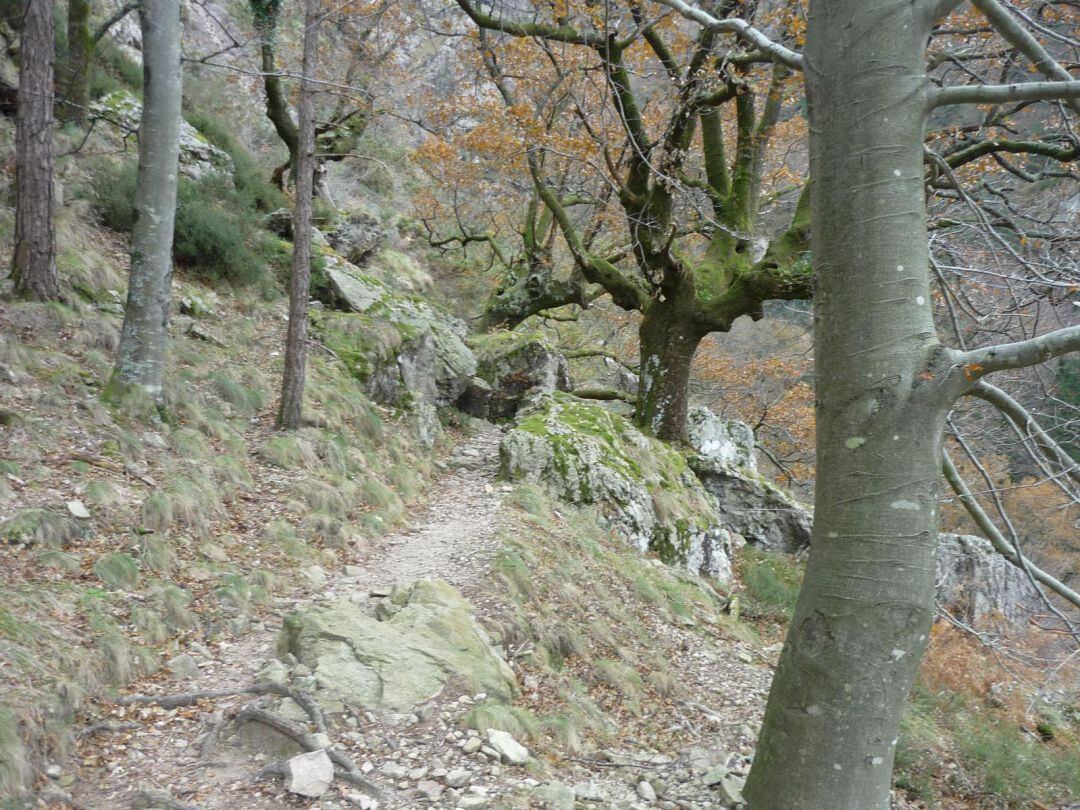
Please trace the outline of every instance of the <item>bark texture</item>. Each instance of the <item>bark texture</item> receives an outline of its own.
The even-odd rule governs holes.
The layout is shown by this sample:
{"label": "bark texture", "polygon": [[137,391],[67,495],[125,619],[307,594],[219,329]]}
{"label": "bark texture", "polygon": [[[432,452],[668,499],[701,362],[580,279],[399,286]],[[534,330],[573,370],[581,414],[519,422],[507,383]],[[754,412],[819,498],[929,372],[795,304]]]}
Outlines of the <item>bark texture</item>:
{"label": "bark texture", "polygon": [[814,533],[807,573],[773,685],[757,753],[745,794],[754,810],[887,810],[901,714],[927,642],[933,612],[939,471],[945,415],[962,386],[954,371],[952,353],[937,342],[931,315],[922,155],[926,92],[923,55],[932,20],[924,4],[898,0],[869,4],[856,0],[811,0],[805,59],[811,135],[812,252],[814,256],[818,466]]}
{"label": "bark texture", "polygon": [[94,50],[94,40],[90,25],[91,11],[91,0],[69,0],[67,26],[68,50],[65,64],[64,91],[64,103],[61,107],[61,116],[67,120],[80,123],[85,120],[90,94],[91,62]]}
{"label": "bark texture", "polygon": [[319,0],[306,0],[303,57],[303,77],[301,82],[299,108],[299,136],[296,168],[295,207],[293,227],[294,236],[290,304],[281,400],[278,424],[281,429],[296,429],[301,425],[308,338],[308,311],[311,258],[311,225],[315,159],[315,85],[310,79],[314,74],[317,59]]}
{"label": "bark texture", "polygon": [[54,198],[52,137],[54,64],[53,8],[51,0],[27,0],[24,4],[16,126],[16,201],[13,270],[16,294],[38,300],[57,300],[60,296],[56,266],[53,209]]}
{"label": "bark texture", "polygon": [[182,78],[180,55],[180,24],[178,4],[172,0],[143,0],[140,10],[144,68],[144,106],[139,128],[139,162],[135,202],[137,217],[133,230],[128,294],[116,365],[106,393],[107,397],[121,396],[131,388],[139,387],[160,403],[167,349],[169,310],[181,116]]}

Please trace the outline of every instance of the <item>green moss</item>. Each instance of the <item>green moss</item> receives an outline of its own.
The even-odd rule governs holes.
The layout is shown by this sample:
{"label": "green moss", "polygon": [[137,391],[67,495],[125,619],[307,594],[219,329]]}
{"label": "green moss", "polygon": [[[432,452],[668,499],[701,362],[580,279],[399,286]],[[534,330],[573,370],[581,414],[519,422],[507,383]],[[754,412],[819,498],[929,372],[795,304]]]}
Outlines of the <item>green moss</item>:
{"label": "green moss", "polygon": [[13,544],[41,545],[53,548],[63,547],[82,537],[85,531],[84,526],[74,519],[57,511],[49,509],[32,508],[22,510],[10,519],[0,524],[0,541]]}

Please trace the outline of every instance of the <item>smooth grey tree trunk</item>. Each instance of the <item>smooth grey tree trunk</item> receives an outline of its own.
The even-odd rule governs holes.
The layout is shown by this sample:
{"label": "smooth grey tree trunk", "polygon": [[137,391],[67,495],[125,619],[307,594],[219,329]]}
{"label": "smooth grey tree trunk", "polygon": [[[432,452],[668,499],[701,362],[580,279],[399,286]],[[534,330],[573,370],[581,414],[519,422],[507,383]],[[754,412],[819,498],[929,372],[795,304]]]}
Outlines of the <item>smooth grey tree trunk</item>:
{"label": "smooth grey tree trunk", "polygon": [[934,556],[944,419],[964,383],[954,367],[954,353],[938,344],[932,320],[924,197],[923,134],[928,99],[923,55],[933,18],[929,3],[909,0],[811,0],[805,74],[809,105],[812,194],[811,246],[816,280],[814,297],[817,416],[817,476],[814,532],[807,572],[770,695],[765,721],[745,794],[753,810],[887,810],[901,715],[928,639],[933,610]]}
{"label": "smooth grey tree trunk", "polygon": [[105,393],[108,398],[121,397],[133,388],[140,388],[160,403],[167,350],[170,290],[172,274],[172,250],[175,220],[182,88],[179,5],[175,0],[143,0],[140,11],[143,46],[144,80],[144,106],[139,128],[139,163],[135,203],[137,219],[133,230],[128,294],[116,365]]}
{"label": "smooth grey tree trunk", "polygon": [[295,205],[293,221],[294,238],[289,316],[278,426],[283,429],[296,429],[301,425],[306,369],[311,252],[311,226],[315,157],[314,115],[315,85],[312,81],[316,67],[319,14],[319,0],[306,0],[303,66],[298,113],[299,121],[299,136],[295,180]]}
{"label": "smooth grey tree trunk", "polygon": [[54,41],[52,0],[27,0],[24,4],[16,125],[16,201],[13,270],[16,294],[38,300],[56,300],[60,297],[55,251],[52,130],[53,124]]}

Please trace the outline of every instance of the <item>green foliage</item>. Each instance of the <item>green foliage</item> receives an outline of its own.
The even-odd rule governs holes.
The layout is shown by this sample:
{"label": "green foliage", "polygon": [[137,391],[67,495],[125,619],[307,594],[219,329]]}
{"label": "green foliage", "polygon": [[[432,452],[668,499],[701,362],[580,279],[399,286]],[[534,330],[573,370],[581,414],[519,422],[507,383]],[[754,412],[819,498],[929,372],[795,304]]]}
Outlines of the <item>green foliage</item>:
{"label": "green foliage", "polygon": [[10,519],[0,524],[0,542],[16,544],[39,545],[55,548],[63,547],[83,535],[83,528],[76,520],[51,509],[23,509]]}
{"label": "green foliage", "polygon": [[135,559],[128,554],[121,552],[116,552],[99,559],[94,565],[94,571],[102,581],[112,588],[117,589],[132,589],[138,584],[140,578],[138,564]]}
{"label": "green foliage", "polygon": [[526,709],[493,701],[484,701],[474,706],[466,715],[463,721],[466,726],[482,732],[491,729],[505,731],[519,739],[532,738],[536,736],[540,726],[536,718]]}
{"label": "green foliage", "polygon": [[234,166],[234,182],[236,193],[248,205],[262,212],[269,212],[287,205],[287,201],[283,194],[271,183],[267,180],[267,174],[250,153],[237,139],[232,128],[220,118],[206,112],[190,111],[185,114],[187,121],[199,131],[210,143],[226,152],[232,158]]}
{"label": "green foliage", "polygon": [[[178,183],[176,220],[173,252],[175,261],[191,272],[194,277],[210,282],[223,282],[240,286],[273,281],[265,272],[267,265],[285,267],[287,252],[276,238],[262,227],[259,195],[247,186],[242,190],[218,174],[212,174],[197,182],[181,177]],[[113,230],[131,233],[136,217],[134,198],[138,171],[133,163],[100,162],[91,168],[91,187],[82,191],[89,198],[100,221]]]}

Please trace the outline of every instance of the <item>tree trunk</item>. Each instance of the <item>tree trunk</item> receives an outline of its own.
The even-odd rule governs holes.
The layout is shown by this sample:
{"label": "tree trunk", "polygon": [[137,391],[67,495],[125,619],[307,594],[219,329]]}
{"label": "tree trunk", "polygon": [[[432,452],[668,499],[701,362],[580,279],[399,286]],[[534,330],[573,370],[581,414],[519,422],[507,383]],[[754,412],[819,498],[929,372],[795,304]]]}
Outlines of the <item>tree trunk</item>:
{"label": "tree trunk", "polygon": [[690,373],[692,359],[700,342],[708,331],[697,325],[693,317],[692,302],[683,300],[685,296],[676,294],[652,304],[645,312],[639,329],[640,359],[638,402],[635,420],[641,428],[666,441],[680,441],[686,439]]}
{"label": "tree trunk", "polygon": [[90,27],[91,7],[90,0],[69,0],[67,25],[68,51],[65,65],[64,102],[61,107],[61,118],[80,124],[85,121],[90,94],[91,62],[94,50],[94,42]]}
{"label": "tree trunk", "polygon": [[315,157],[314,117],[315,86],[311,79],[316,68],[319,0],[306,0],[305,29],[303,52],[303,76],[300,87],[298,148],[296,167],[293,258],[289,316],[282,389],[278,426],[283,429],[297,429],[301,424],[306,365],[311,251],[311,226]]}
{"label": "tree trunk", "polygon": [[57,300],[60,296],[56,265],[53,219],[53,163],[52,140],[53,110],[53,57],[54,41],[52,0],[25,0],[21,40],[20,73],[17,100],[16,136],[16,201],[13,270],[16,294],[39,300]]}
{"label": "tree trunk", "polygon": [[160,404],[167,346],[170,290],[172,273],[172,251],[176,205],[182,87],[179,8],[175,0],[143,0],[139,13],[143,39],[144,106],[139,128],[139,162],[135,204],[137,217],[133,230],[128,294],[116,365],[105,393],[110,398],[121,396],[133,387],[142,388]]}
{"label": "tree trunk", "polygon": [[934,553],[938,524],[937,501],[944,419],[957,391],[949,351],[937,343],[931,313],[923,183],[923,128],[927,100],[923,53],[932,21],[923,4],[906,0],[811,0],[805,73],[810,112],[812,251],[817,284],[814,297],[817,401],[817,475],[814,532],[807,572],[771,691],[759,745],[745,793],[753,810],[887,810],[900,718],[928,639],[934,604]]}

